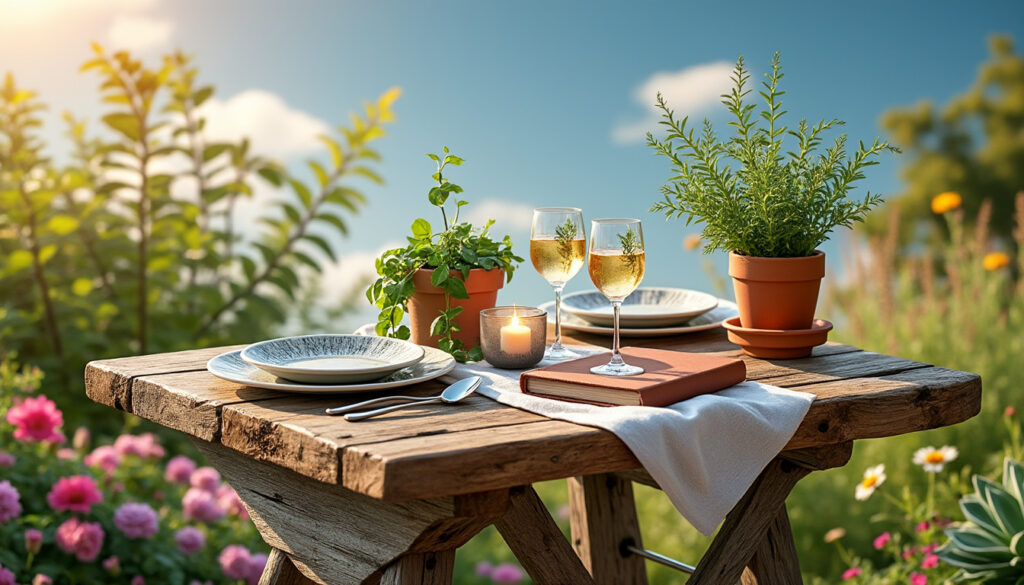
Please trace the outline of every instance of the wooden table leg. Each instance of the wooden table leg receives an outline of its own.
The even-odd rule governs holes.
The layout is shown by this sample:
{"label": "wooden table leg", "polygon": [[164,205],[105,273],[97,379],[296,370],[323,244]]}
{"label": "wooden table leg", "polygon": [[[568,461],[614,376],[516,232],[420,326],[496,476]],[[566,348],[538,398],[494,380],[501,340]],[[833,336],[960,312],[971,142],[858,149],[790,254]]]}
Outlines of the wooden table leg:
{"label": "wooden table leg", "polygon": [[548,512],[544,504],[530,485],[511,490],[508,512],[494,524],[535,585],[562,585],[568,583],[576,585],[593,585],[594,581]]}
{"label": "wooden table leg", "polygon": [[385,568],[381,581],[381,585],[452,585],[455,549],[448,549],[440,551],[408,554],[402,556]]}
{"label": "wooden table leg", "polygon": [[599,474],[568,479],[573,546],[578,555],[598,585],[645,585],[647,581],[644,559],[625,551],[624,545],[630,543],[638,547],[642,547],[631,482],[612,474]]}
{"label": "wooden table leg", "polygon": [[758,559],[745,578],[744,583],[767,583],[783,585],[801,584],[799,564],[784,505],[787,496],[798,481],[813,470],[841,466],[850,458],[852,443],[842,444],[784,453],[771,462],[725,519],[710,547],[699,563],[687,585],[718,585],[740,581],[746,567],[759,552]]}
{"label": "wooden table leg", "polygon": [[294,565],[284,552],[273,547],[269,555],[265,570],[259,580],[257,585],[314,585],[314,582],[309,580],[296,569]]}

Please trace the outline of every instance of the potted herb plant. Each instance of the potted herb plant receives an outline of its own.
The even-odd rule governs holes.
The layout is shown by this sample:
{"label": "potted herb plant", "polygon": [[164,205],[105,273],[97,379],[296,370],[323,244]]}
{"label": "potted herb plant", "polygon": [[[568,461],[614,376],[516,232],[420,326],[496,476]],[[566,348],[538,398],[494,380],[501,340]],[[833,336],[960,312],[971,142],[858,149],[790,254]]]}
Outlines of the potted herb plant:
{"label": "potted herb plant", "polygon": [[657,103],[667,135],[663,141],[648,133],[647,144],[671,162],[673,175],[661,189],[664,199],[650,208],[671,218],[685,216],[688,223],[703,223],[704,253],[722,249],[730,253],[729,274],[733,279],[742,327],[758,329],[806,329],[811,328],[826,256],[817,248],[837,226],[850,227],[883,199],[869,192],[859,201],[846,196],[883,151],[899,151],[876,138],[869,147],[861,141],[854,155],[848,158],[846,134],[836,137],[830,146],[819,151],[824,133],[844,123],[834,119],[811,125],[802,119],[794,130],[784,125],[779,83],[783,76],[777,52],[759,93],[765,105],[759,110],[747,100],[749,75],[740,56],[732,77],[733,89],[721,99],[731,115],[732,136],[720,140],[706,118],[700,131],[688,126],[688,117],[678,119],[659,93]]}
{"label": "potted herb plant", "polygon": [[[461,209],[469,203],[456,197],[464,190],[443,176],[447,165],[460,166],[464,161],[444,147],[442,155],[428,154],[438,167],[432,178],[437,184],[428,191],[428,202],[439,209],[444,229],[436,233],[428,220],[420,218],[413,222],[407,247],[388,250],[375,262],[379,278],[366,290],[367,297],[380,311],[375,329],[377,334],[411,340],[415,343],[437,347],[451,354],[459,361],[474,361],[482,358],[479,346],[479,314],[482,309],[495,306],[498,289],[511,279],[517,263],[524,260],[513,253],[511,238],[506,235],[500,242],[492,240],[488,234],[494,219],[478,230],[467,222],[459,222]],[[411,327],[401,324],[405,313],[409,314]],[[446,205],[455,207],[450,219]]]}

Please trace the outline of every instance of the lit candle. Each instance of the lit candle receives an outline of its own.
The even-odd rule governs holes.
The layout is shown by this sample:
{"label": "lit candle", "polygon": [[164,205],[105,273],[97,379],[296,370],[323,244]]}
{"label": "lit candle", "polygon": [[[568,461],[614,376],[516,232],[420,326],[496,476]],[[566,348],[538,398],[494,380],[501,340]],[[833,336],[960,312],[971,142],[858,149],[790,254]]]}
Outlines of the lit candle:
{"label": "lit candle", "polygon": [[509,324],[500,328],[500,346],[502,351],[508,354],[525,354],[530,352],[531,348],[531,332],[528,326],[521,325],[517,316],[513,316]]}

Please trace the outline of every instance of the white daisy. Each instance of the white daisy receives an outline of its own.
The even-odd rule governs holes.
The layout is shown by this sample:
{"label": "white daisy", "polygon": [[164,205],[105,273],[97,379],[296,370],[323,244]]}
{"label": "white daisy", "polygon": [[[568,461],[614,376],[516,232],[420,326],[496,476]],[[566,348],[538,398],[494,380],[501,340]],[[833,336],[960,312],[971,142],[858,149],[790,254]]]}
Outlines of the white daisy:
{"label": "white daisy", "polygon": [[886,480],[885,467],[883,463],[879,465],[869,468],[864,472],[863,480],[857,485],[856,489],[855,498],[862,501],[868,499],[874,492]]}
{"label": "white daisy", "polygon": [[942,471],[944,465],[956,459],[958,455],[958,448],[951,446],[944,446],[938,449],[930,446],[916,450],[913,456],[913,463],[922,466],[926,472],[935,473]]}

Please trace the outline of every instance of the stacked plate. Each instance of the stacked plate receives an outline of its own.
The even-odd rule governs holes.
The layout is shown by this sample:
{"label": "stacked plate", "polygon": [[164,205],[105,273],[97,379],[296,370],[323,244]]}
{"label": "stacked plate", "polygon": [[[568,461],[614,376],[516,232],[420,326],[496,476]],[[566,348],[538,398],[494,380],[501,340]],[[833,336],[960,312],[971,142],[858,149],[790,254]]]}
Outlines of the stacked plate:
{"label": "stacked plate", "polygon": [[[720,327],[724,321],[738,315],[736,305],[706,293],[687,289],[640,287],[624,300],[620,309],[620,335],[624,337],[653,337],[686,334]],[[613,331],[613,316],[611,304],[605,296],[597,291],[585,291],[566,295],[562,300],[562,328],[590,333],[611,335]],[[554,302],[549,302],[540,307],[548,312],[548,321],[554,323]]]}
{"label": "stacked plate", "polygon": [[336,393],[365,392],[409,385],[436,378],[451,371],[455,365],[454,359],[443,351],[392,338],[351,335],[329,335],[325,334],[280,338],[257,343],[240,350],[219,355],[208,362],[207,369],[216,376],[229,381],[253,387],[300,393]]}

